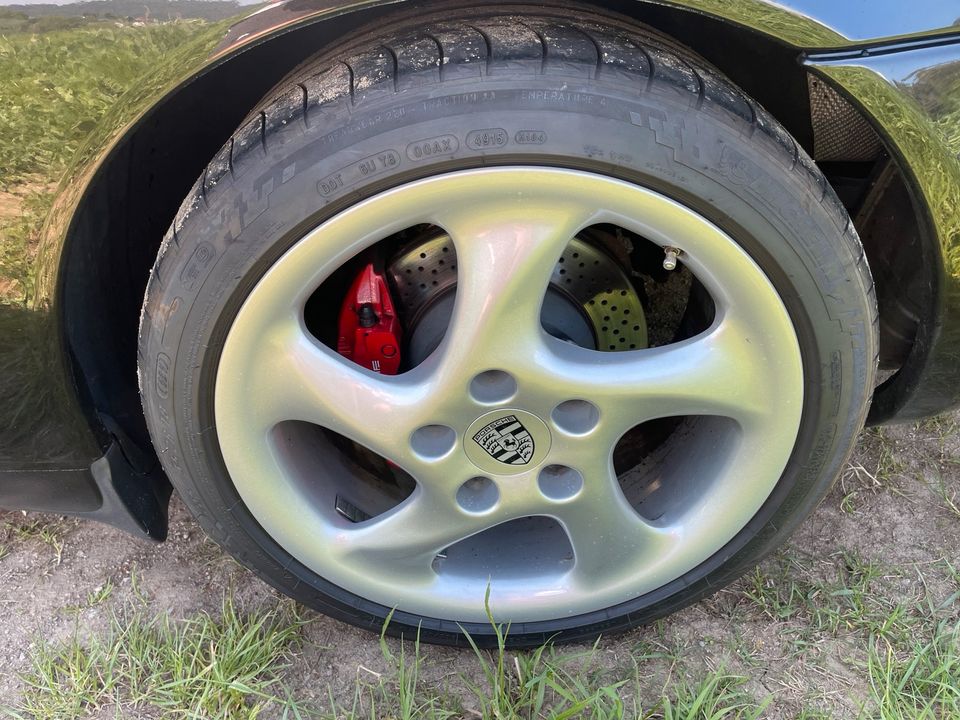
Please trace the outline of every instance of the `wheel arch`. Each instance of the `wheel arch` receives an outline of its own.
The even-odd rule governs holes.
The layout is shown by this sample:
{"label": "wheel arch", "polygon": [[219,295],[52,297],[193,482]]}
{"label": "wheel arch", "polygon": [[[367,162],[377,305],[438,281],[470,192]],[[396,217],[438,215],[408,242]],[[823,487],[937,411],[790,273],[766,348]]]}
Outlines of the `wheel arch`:
{"label": "wheel arch", "polygon": [[[60,314],[60,340],[88,421],[104,437],[119,438],[105,427],[120,427],[120,441],[152,453],[141,410],[135,373],[140,303],[160,241],[193,182],[262,95],[306,57],[390,12],[390,5],[370,4],[339,12],[330,12],[256,34],[254,41],[240,47],[214,49],[214,58],[189,80],[176,85],[127,126],[106,149],[98,152],[88,169],[77,170],[47,225],[47,246],[57,249],[54,305]],[[769,110],[812,155],[815,141],[811,119],[807,70],[800,62],[801,49],[754,28],[672,6],[612,0],[588,0],[583,6],[626,14],[649,25],[704,56]],[[915,202],[906,221],[916,227],[929,227],[918,219],[927,211]],[[765,60],[758,72],[756,59],[759,52]]]}

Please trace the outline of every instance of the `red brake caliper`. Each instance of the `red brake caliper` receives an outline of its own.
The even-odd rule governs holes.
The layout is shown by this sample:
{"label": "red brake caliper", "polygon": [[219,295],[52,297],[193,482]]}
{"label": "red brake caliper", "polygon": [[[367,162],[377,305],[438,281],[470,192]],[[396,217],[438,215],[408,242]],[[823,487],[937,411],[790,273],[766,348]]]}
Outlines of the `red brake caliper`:
{"label": "red brake caliper", "polygon": [[400,363],[400,344],[401,328],[384,276],[376,271],[372,263],[366,265],[356,277],[341,308],[339,320],[338,352],[354,362],[375,372],[390,375],[397,374]]}

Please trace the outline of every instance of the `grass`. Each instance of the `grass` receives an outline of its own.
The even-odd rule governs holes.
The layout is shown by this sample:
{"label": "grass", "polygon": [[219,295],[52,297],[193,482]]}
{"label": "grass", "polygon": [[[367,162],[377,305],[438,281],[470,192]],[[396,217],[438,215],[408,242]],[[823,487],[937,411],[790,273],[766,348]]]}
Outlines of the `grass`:
{"label": "grass", "polygon": [[908,718],[915,720],[935,720],[960,718],[960,626],[943,621],[936,626],[928,639],[920,639],[902,647],[898,647],[883,639],[871,639],[868,667],[871,685],[876,703],[876,716],[882,720]]}
{"label": "grass", "polygon": [[458,680],[472,695],[471,703],[421,677],[425,659],[419,640],[391,642],[381,632],[380,645],[385,672],[362,668],[347,702],[329,692],[323,705],[297,700],[283,684],[283,675],[299,657],[306,621],[290,601],[256,612],[241,612],[228,594],[218,615],[200,613],[175,622],[167,613],[149,616],[136,604],[114,618],[106,634],[85,637],[79,628],[67,639],[57,642],[38,639],[32,655],[32,667],[23,677],[26,688],[20,703],[5,710],[9,716],[22,719],[57,720],[79,717],[111,709],[120,717],[205,718],[256,718],[266,714],[273,717],[354,720],[365,718],[444,720],[469,716],[487,720],[592,718],[596,720],[634,718],[673,720],[749,720],[762,717],[772,698],[757,701],[745,688],[748,678],[717,669],[685,674],[673,687],[648,701],[641,682],[641,666],[652,658],[635,657],[631,676],[612,682],[604,678],[610,671],[600,662],[597,644],[585,650],[562,653],[548,644],[529,652],[512,653],[505,648],[506,631],[502,626],[498,648],[488,652],[474,647],[474,662],[457,669]]}
{"label": "grass", "polygon": [[[903,572],[888,570],[848,555],[840,555],[835,578],[824,580],[810,580],[809,561],[781,555],[775,566],[782,571],[775,579],[758,569],[750,579],[745,594],[769,617],[783,623],[780,628],[786,642],[793,645],[797,653],[812,661],[831,638],[844,637],[851,666],[863,669],[869,680],[869,694],[862,706],[860,717],[887,720],[960,719],[960,627],[957,623],[960,595],[960,576],[947,560],[942,565],[958,589],[940,602],[934,602],[926,589],[913,597],[895,591],[889,584],[898,582]],[[924,586],[926,581],[918,569],[918,585]]]}
{"label": "grass", "polygon": [[19,522],[5,522],[4,527],[8,538],[30,542],[39,542],[49,547],[53,552],[53,557],[55,565],[61,564],[64,545],[64,536],[68,527],[63,521],[50,523],[40,519],[32,519]]}
{"label": "grass", "polygon": [[87,594],[86,603],[87,607],[93,607],[101,604],[107,601],[112,595],[114,590],[114,586],[112,582],[108,580],[108,581]]}
{"label": "grass", "polygon": [[888,431],[882,427],[864,429],[859,444],[865,451],[858,460],[850,462],[841,477],[840,482],[844,495],[841,505],[843,511],[849,513],[854,512],[862,503],[863,495],[885,491],[902,496],[898,482],[906,467],[898,451],[897,444],[888,435]]}
{"label": "grass", "polygon": [[720,672],[712,672],[695,686],[681,681],[675,701],[665,697],[661,705],[663,720],[719,720],[723,718],[742,718],[748,720],[762,717],[763,713],[773,700],[769,696],[758,704],[742,688],[747,678],[724,674]]}
{"label": "grass", "polygon": [[63,608],[64,613],[68,615],[79,615],[85,611],[95,608],[108,602],[114,594],[115,587],[110,579],[87,593],[83,602],[76,605],[68,605]]}
{"label": "grass", "polygon": [[0,37],[0,166],[0,188],[33,176],[55,177],[63,170],[102,116],[146,73],[204,26],[197,23],[171,23],[140,28],[126,27],[97,27],[39,34],[16,33]]}
{"label": "grass", "polygon": [[110,631],[103,637],[84,638],[79,629],[67,640],[56,644],[39,640],[31,669],[23,678],[26,690],[19,706],[8,711],[14,717],[56,720],[79,717],[112,705],[128,716],[149,709],[163,717],[214,718],[256,718],[269,706],[295,710],[294,703],[279,696],[279,673],[285,668],[300,641],[299,628],[303,622],[290,602],[263,612],[243,613],[228,596],[217,616],[201,613],[182,620],[173,620],[167,612],[147,617],[139,608],[113,619]]}
{"label": "grass", "polygon": [[861,643],[866,637],[903,638],[915,628],[916,609],[910,599],[894,600],[890,586],[900,578],[896,571],[884,569],[874,563],[864,561],[855,554],[841,552],[824,564],[829,568],[818,577],[809,569],[817,564],[816,558],[781,553],[768,570],[756,569],[746,583],[745,594],[767,617],[780,623],[779,631],[792,653],[797,655],[816,654],[825,638],[849,638]]}
{"label": "grass", "polygon": [[954,488],[949,487],[943,476],[937,472],[937,479],[934,491],[940,498],[945,509],[955,517],[960,519],[960,491]]}
{"label": "grass", "polygon": [[[531,652],[514,655],[511,663],[505,648],[509,627],[498,623],[489,610],[489,586],[485,602],[488,621],[495,630],[498,649],[493,653],[486,653],[479,648],[470,635],[465,633],[478,664],[484,683],[467,682],[477,701],[483,718],[542,717],[549,707],[550,716],[558,718],[586,716],[597,718],[623,717],[624,705],[618,691],[627,681],[621,680],[608,684],[591,677],[597,645],[589,651],[567,655],[557,655],[548,643]],[[640,708],[636,707],[635,714],[640,714]]]}

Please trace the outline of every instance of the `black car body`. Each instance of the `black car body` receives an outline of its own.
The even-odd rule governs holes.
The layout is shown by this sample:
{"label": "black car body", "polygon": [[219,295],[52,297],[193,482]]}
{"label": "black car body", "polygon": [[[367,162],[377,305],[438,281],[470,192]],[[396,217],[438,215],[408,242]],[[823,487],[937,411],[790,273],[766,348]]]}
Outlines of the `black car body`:
{"label": "black car body", "polygon": [[[130,90],[122,103],[101,120],[62,181],[26,284],[36,289],[26,306],[0,305],[0,507],[88,516],[156,540],[165,538],[169,489],[146,430],[136,383],[137,328],[142,297],[160,241],[193,181],[258,99],[312,52],[354,29],[379,22],[408,2],[313,0],[283,0],[263,7],[229,27],[214,25]],[[634,17],[697,51],[763,104],[813,156],[854,218],[875,278],[880,309],[880,361],[886,377],[875,393],[868,420],[874,424],[913,420],[949,410],[960,402],[960,75],[960,10],[951,0],[906,4],[893,0],[788,0],[776,3],[766,0],[593,0],[588,4]]]}

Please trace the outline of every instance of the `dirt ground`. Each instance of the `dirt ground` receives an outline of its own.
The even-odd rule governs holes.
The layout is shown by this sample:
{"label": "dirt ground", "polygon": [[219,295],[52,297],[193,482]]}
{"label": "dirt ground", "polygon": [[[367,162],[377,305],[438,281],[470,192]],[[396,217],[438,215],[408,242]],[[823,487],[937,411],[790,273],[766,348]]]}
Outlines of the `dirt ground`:
{"label": "dirt ground", "polygon": [[[601,641],[594,659],[604,678],[639,678],[638,689],[654,698],[672,682],[720,667],[749,678],[746,689],[757,698],[774,697],[764,717],[857,717],[871,693],[866,671],[867,644],[884,633],[871,628],[900,606],[908,613],[934,607],[939,616],[957,622],[956,594],[960,588],[960,429],[960,413],[923,423],[866,431],[843,478],[782,552],[766,561],[758,571],[710,598],[655,625]],[[19,513],[0,513],[0,598],[3,620],[0,624],[0,705],[16,705],[37,642],[106,631],[112,614],[142,596],[150,610],[184,617],[201,610],[217,613],[225,592],[235,592],[238,604],[248,608],[273,607],[279,600],[273,590],[228,558],[208,540],[176,497],[172,503],[170,539],[154,546],[97,523]],[[310,612],[304,642],[284,680],[296,698],[324,705],[329,693],[347,703],[359,676],[386,671],[377,637]],[[426,647],[424,677],[452,694],[462,693],[464,680],[478,680],[479,670],[471,652]],[[462,707],[469,713],[472,701],[465,693]],[[108,597],[92,601],[111,586]]]}

